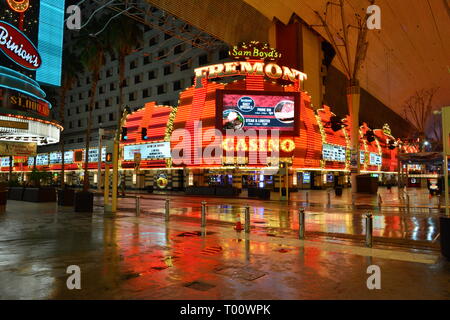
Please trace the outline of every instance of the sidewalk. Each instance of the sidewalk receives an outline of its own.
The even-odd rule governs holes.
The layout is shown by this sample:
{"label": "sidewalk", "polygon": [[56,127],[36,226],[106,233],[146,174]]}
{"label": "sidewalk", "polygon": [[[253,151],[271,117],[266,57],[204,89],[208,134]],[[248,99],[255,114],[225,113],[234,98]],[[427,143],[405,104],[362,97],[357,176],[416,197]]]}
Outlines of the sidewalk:
{"label": "sidewalk", "polygon": [[[101,207],[96,206],[93,214],[74,213],[71,208],[59,208],[53,203],[40,204],[10,201],[4,214],[0,216],[0,299],[234,299],[238,300],[255,299],[449,299],[449,263],[443,260],[434,252],[384,247],[367,248],[351,242],[325,242],[314,239],[298,240],[283,232],[254,228],[249,236],[236,232],[228,225],[208,223],[206,229],[199,228],[198,220],[187,221],[175,214],[166,224],[161,215],[142,214],[139,218],[127,210],[119,210],[116,215],[104,214]],[[378,265],[381,271],[382,290],[369,290],[366,285],[367,269],[369,265]],[[68,290],[66,284],[68,276],[66,270],[69,265],[78,265],[81,271],[81,290]],[[188,202],[183,207],[195,211]],[[157,209],[155,200],[148,206]]]}

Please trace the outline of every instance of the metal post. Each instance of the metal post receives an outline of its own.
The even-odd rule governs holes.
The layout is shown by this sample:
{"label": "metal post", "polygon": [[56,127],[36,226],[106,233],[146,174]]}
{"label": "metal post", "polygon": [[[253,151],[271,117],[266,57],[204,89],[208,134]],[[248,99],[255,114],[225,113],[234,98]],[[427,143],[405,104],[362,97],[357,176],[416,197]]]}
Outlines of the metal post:
{"label": "metal post", "polygon": [[245,208],[245,231],[246,233],[250,233],[250,208],[251,207],[247,206]]}
{"label": "metal post", "polygon": [[170,201],[171,200],[167,199],[165,201],[165,221],[169,221],[170,211]]}
{"label": "metal post", "polygon": [[331,192],[329,189],[328,191],[327,198],[328,196],[327,205],[329,207],[331,207]]}
{"label": "metal post", "polygon": [[141,211],[140,206],[140,197],[138,194],[135,199],[136,202],[135,206],[136,204],[136,216],[139,216]]}
{"label": "metal post", "polygon": [[304,239],[305,237],[305,210],[304,208],[300,208],[298,213],[299,225],[299,239]]}
{"label": "metal post", "polygon": [[102,168],[101,170],[102,162],[102,139],[104,134],[104,130],[103,128],[99,128],[98,131],[99,136],[98,141],[98,159],[97,178],[97,188],[99,192],[101,192],[102,184]]}
{"label": "metal post", "polygon": [[438,208],[440,211],[441,207],[441,196],[440,193],[437,197],[438,201],[437,199],[438,203]]}
{"label": "metal post", "polygon": [[410,198],[409,194],[406,194],[406,200],[407,212],[411,211],[410,210]]}
{"label": "metal post", "polygon": [[206,203],[207,202],[203,201],[201,203],[201,227],[206,227]]}
{"label": "metal post", "polygon": [[378,194],[378,205],[379,209],[381,209],[382,203],[382,199],[381,194]]}
{"label": "metal post", "polygon": [[367,213],[365,216],[366,222],[366,246],[371,248],[372,247],[373,239],[372,235],[373,229],[373,217],[371,213]]}
{"label": "metal post", "polygon": [[309,191],[306,191],[306,203],[309,207]]}
{"label": "metal post", "polygon": [[352,207],[355,208],[355,194],[352,193]]}

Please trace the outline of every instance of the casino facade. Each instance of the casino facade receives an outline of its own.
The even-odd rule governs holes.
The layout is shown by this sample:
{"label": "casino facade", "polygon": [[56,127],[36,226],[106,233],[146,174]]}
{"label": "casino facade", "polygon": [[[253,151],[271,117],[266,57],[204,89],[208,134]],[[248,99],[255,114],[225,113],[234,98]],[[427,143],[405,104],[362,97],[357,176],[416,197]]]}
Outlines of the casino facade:
{"label": "casino facade", "polygon": [[[42,90],[41,85],[59,86],[61,79],[62,41],[64,17],[64,1],[55,2],[50,0],[30,1],[9,1],[0,1],[0,140],[2,156],[2,166],[16,166],[9,161],[14,157],[15,163],[23,165],[26,158],[25,150],[29,150],[29,157],[36,154],[36,146],[50,144],[59,142],[62,126],[51,118],[51,111],[52,105],[46,99],[46,93]],[[22,153],[14,153],[14,150],[22,150]]]}
{"label": "casino facade", "polygon": [[[234,56],[236,61],[202,67],[195,70],[195,83],[180,93],[177,107],[148,103],[142,108],[128,115],[122,134],[120,172],[125,179],[128,189],[184,190],[188,193],[225,195],[265,193],[271,197],[281,189],[288,187],[291,192],[300,189],[320,189],[337,185],[348,186],[352,162],[350,148],[350,131],[352,124],[349,115],[342,120],[332,112],[332,106],[323,105],[319,108],[312,106],[310,95],[302,89],[303,82],[307,80],[307,75],[290,67],[278,65],[274,57],[276,50],[257,42],[239,45],[251,51],[252,47],[259,48],[253,52],[267,52],[258,57],[241,50]],[[391,135],[388,123],[381,128],[370,128],[364,122],[360,127],[360,153],[361,173],[378,177],[380,183],[395,180],[399,170],[398,152],[416,152]],[[52,152],[31,157],[13,169],[20,175],[26,175],[33,167],[54,172],[56,182],[61,168],[61,153]],[[65,155],[66,184],[81,185],[84,149],[67,151]],[[94,148],[89,151],[90,185],[95,186],[98,181],[98,150]],[[105,148],[101,158],[105,161]],[[8,167],[2,166],[2,171],[7,171]]]}

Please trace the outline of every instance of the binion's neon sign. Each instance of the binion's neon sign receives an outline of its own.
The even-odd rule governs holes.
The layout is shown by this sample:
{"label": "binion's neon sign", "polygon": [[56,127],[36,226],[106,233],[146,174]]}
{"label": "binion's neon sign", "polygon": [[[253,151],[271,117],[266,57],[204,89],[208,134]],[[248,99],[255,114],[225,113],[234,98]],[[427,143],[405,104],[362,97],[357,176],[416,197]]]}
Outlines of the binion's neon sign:
{"label": "binion's neon sign", "polygon": [[33,70],[38,69],[41,65],[41,58],[39,53],[37,49],[31,41],[18,29],[6,22],[0,20],[0,50],[10,59],[16,63],[24,68]]}

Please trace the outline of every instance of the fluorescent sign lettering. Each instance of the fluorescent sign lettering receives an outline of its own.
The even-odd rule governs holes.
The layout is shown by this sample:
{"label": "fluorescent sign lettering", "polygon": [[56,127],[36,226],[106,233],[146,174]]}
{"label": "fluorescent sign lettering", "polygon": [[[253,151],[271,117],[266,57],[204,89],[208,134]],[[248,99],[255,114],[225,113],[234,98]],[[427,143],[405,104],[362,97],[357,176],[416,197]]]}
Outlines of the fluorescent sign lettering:
{"label": "fluorescent sign lettering", "polygon": [[370,165],[380,165],[382,164],[382,160],[381,156],[375,153],[370,153]]}

